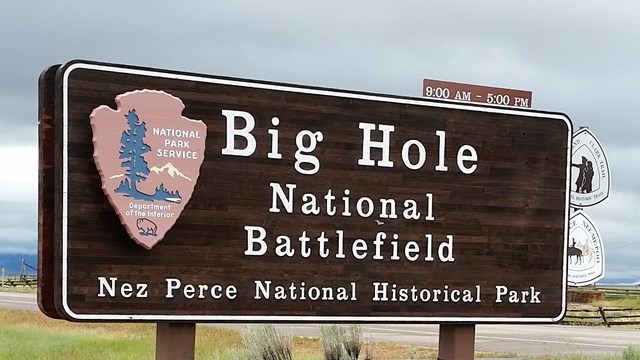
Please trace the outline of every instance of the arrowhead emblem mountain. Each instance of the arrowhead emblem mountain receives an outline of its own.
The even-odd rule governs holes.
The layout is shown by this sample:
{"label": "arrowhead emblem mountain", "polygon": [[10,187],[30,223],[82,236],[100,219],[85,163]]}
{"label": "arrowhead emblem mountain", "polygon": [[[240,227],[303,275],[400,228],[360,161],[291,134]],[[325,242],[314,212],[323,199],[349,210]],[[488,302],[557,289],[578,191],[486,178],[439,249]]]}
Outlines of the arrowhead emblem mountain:
{"label": "arrowhead emblem mountain", "polygon": [[89,117],[93,133],[94,159],[101,178],[102,188],[131,239],[145,248],[150,250],[163,239],[178,219],[192,196],[204,158],[207,130],[204,122],[181,116],[185,106],[180,99],[163,91],[145,89],[129,92],[116,96],[117,110],[104,105],[95,108]]}
{"label": "arrowhead emblem mountain", "polygon": [[155,166],[151,167],[149,170],[158,174],[164,173],[168,174],[171,178],[178,177],[182,178],[188,181],[192,181],[192,179],[186,176],[181,172],[172,164],[169,162],[159,168],[159,167]]}

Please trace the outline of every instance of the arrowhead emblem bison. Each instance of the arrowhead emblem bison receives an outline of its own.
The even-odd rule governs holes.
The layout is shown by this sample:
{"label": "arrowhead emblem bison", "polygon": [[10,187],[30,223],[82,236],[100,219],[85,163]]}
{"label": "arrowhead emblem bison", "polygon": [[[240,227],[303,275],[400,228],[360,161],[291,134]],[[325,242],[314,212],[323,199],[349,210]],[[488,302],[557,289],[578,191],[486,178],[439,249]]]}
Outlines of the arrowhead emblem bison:
{"label": "arrowhead emblem bison", "polygon": [[149,250],[162,240],[177,220],[192,196],[204,157],[207,130],[204,122],[187,118],[181,115],[185,107],[181,99],[162,91],[144,89],[120,94],[115,99],[117,110],[104,105],[94,109],[89,118],[93,134],[94,160],[101,178],[102,188],[130,237],[138,244]]}

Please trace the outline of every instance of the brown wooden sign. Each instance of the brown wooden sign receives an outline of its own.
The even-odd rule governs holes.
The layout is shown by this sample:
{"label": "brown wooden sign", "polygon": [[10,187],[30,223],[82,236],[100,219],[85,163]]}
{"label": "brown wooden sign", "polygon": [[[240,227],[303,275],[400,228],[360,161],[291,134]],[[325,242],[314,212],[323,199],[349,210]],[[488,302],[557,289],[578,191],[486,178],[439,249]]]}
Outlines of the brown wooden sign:
{"label": "brown wooden sign", "polygon": [[40,259],[42,287],[38,296],[41,309],[50,316],[82,321],[120,321],[459,322],[550,322],[559,320],[565,312],[571,123],[563,114],[428,101],[419,99],[219,77],[126,66],[77,61],[47,69],[40,78]]}
{"label": "brown wooden sign", "polygon": [[507,106],[527,108],[531,108],[532,104],[532,92],[528,91],[512,89],[492,87],[477,85],[428,79],[423,79],[423,96],[436,99],[449,100],[464,102],[471,102],[502,106]]}

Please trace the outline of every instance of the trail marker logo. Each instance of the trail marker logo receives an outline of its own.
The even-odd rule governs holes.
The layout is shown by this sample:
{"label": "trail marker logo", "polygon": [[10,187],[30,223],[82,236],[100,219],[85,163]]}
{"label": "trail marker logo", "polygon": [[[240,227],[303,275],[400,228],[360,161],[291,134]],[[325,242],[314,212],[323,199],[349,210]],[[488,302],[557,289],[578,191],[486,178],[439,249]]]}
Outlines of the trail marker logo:
{"label": "trail marker logo", "polygon": [[115,99],[118,108],[114,110],[104,105],[94,109],[89,118],[93,133],[94,159],[101,178],[103,190],[131,238],[146,249],[150,249],[161,241],[176,221],[192,196],[204,157],[207,126],[202,121],[189,119],[181,115],[185,106],[180,99],[165,92],[145,89],[120,94]]}
{"label": "trail marker logo", "polygon": [[609,196],[610,183],[609,165],[603,149],[599,142],[593,134],[588,128],[582,128],[573,135],[572,143],[573,147],[571,163],[572,170],[571,173],[571,205],[582,208],[596,205]]}
{"label": "trail marker logo", "polygon": [[568,260],[568,284],[576,286],[582,286],[591,284],[604,277],[605,263],[602,239],[598,230],[593,222],[587,214],[582,210],[578,210],[571,215],[569,226],[569,245],[567,250]]}

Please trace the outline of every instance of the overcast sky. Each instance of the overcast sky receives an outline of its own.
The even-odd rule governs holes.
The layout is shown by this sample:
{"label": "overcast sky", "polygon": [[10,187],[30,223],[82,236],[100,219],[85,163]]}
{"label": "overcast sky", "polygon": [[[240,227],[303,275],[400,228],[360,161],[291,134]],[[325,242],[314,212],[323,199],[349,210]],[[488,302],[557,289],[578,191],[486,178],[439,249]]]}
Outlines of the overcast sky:
{"label": "overcast sky", "polygon": [[640,125],[636,109],[640,92],[640,1],[625,1],[413,1],[188,1],[15,1],[5,5],[0,16],[0,165],[0,190],[0,253],[35,253],[37,249],[37,84],[39,73],[48,66],[82,59],[244,78],[408,96],[421,96],[423,78],[428,78],[533,91],[532,108],[567,113],[576,128],[588,125],[603,145],[610,163],[612,184],[610,198],[586,210],[599,229],[605,245],[607,279],[640,280],[640,224],[637,206],[640,202]]}

